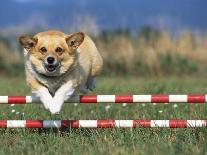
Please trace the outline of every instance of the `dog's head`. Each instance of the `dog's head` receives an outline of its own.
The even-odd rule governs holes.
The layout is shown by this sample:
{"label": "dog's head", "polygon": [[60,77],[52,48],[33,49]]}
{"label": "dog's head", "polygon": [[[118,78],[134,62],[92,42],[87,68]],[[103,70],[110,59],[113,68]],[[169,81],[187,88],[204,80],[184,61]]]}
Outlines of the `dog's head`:
{"label": "dog's head", "polygon": [[28,51],[29,56],[29,60],[34,68],[38,73],[43,74],[47,76],[59,76],[67,72],[75,62],[76,60],[76,52],[78,47],[80,46],[84,39],[84,33],[80,32],[74,33],[67,35],[61,32],[57,31],[47,31],[45,32],[41,32],[37,34],[33,37],[28,37],[30,36],[23,35],[19,37],[19,41],[23,48]]}

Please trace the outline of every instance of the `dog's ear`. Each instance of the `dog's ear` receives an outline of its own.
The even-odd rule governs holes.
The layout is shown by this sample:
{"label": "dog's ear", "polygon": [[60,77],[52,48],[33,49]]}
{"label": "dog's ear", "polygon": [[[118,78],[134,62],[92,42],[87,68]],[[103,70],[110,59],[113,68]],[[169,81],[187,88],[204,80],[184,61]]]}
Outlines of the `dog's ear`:
{"label": "dog's ear", "polygon": [[33,48],[34,48],[37,43],[37,39],[31,37],[29,36],[23,35],[18,38],[19,42],[22,46],[24,48],[28,50],[29,51]]}
{"label": "dog's ear", "polygon": [[74,33],[66,37],[66,43],[68,44],[69,48],[71,48],[73,50],[77,49],[81,44],[84,40],[85,35],[83,34],[85,33],[79,32],[75,33]]}

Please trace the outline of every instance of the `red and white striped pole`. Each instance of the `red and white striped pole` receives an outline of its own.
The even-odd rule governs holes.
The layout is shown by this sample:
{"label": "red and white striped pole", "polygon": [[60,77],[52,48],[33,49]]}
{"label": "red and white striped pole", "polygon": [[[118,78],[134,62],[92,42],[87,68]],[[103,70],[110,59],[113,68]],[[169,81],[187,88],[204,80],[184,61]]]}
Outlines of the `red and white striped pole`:
{"label": "red and white striped pole", "polygon": [[[85,95],[73,96],[70,100],[65,102],[72,103],[101,103],[150,103],[179,103],[177,102],[186,103],[206,103],[207,101],[207,94],[196,94],[182,95],[178,95],[156,94],[154,95]],[[0,104],[6,103],[11,104],[17,104],[34,103],[38,103],[40,99],[34,96],[0,96]]]}
{"label": "red and white striped pole", "polygon": [[207,127],[207,120],[0,120],[0,128],[151,128],[156,127],[177,128],[189,128],[194,127],[192,128],[201,127]]}

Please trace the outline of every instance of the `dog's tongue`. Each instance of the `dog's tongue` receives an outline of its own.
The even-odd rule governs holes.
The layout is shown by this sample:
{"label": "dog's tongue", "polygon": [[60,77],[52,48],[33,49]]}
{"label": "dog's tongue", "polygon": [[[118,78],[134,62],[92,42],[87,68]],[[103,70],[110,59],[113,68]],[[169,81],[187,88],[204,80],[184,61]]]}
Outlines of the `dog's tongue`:
{"label": "dog's tongue", "polygon": [[55,69],[54,65],[48,65],[48,69],[49,71],[53,71]]}
{"label": "dog's tongue", "polygon": [[54,68],[54,66],[52,65],[48,65],[48,68]]}

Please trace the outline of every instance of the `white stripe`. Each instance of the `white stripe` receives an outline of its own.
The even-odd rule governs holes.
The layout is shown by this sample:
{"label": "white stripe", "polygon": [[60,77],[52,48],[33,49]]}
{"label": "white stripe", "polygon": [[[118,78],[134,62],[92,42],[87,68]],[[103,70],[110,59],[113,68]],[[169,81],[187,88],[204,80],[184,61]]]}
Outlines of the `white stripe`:
{"label": "white stripe", "polygon": [[151,127],[169,127],[169,120],[151,120]]}
{"label": "white stripe", "polygon": [[7,127],[9,128],[13,128],[26,127],[26,120],[7,120]]}
{"label": "white stripe", "polygon": [[133,127],[133,120],[115,120],[115,127]]}
{"label": "white stripe", "polygon": [[169,102],[187,102],[187,95],[169,95]]}
{"label": "white stripe", "polygon": [[32,103],[33,99],[32,101],[32,96],[26,96],[26,103]]}
{"label": "white stripe", "polygon": [[151,102],[151,95],[133,95],[133,102]]}
{"label": "white stripe", "polygon": [[79,120],[79,127],[90,127],[88,128],[92,127],[97,128],[97,120]]}
{"label": "white stripe", "polygon": [[0,96],[0,103],[8,103],[8,96]]}
{"label": "white stripe", "polygon": [[207,102],[207,95],[205,95],[205,102]]}
{"label": "white stripe", "polygon": [[43,127],[48,128],[57,127],[55,128],[60,128],[61,126],[61,120],[44,120],[43,123]]}
{"label": "white stripe", "polygon": [[97,95],[97,102],[115,102],[115,95]]}
{"label": "white stripe", "polygon": [[206,121],[204,120],[187,120],[187,127],[203,127],[204,126],[205,128],[206,124]]}

